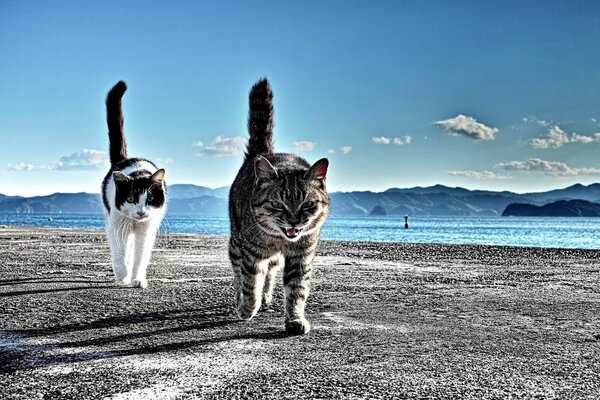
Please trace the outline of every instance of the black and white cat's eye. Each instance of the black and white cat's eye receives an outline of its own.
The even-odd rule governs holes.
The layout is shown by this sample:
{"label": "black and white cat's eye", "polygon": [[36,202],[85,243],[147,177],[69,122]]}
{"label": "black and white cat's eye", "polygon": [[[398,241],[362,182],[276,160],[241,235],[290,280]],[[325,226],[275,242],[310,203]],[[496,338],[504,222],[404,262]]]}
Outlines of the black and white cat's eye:
{"label": "black and white cat's eye", "polygon": [[134,197],[132,196],[128,196],[130,197],[127,197],[126,201],[129,203],[133,203],[134,201]]}

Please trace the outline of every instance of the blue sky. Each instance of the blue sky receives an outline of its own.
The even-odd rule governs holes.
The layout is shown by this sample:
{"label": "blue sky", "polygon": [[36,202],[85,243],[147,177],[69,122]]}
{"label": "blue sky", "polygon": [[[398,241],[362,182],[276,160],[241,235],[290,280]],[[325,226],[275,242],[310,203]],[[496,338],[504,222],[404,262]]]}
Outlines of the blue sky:
{"label": "blue sky", "polygon": [[247,95],[252,84],[261,76],[269,77],[275,94],[277,151],[295,151],[312,162],[322,157],[330,158],[329,190],[382,190],[393,187],[441,184],[471,188],[535,191],[600,180],[600,5],[594,2],[365,1],[251,2],[40,2],[4,1],[0,3],[0,168],[0,193],[27,195],[77,191],[98,192],[105,167],[107,143],[104,98],[111,86],[122,78],[130,87],[124,99],[125,122],[130,154],[155,160],[167,170],[168,183],[191,183],[213,187],[229,185],[241,163],[241,146],[246,136]]}

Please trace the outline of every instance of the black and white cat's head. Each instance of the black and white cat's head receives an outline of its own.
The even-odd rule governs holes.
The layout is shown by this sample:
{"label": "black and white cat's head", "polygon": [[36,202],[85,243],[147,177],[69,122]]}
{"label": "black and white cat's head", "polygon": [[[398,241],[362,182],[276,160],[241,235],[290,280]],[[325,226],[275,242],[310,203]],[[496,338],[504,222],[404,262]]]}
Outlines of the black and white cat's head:
{"label": "black and white cat's head", "polygon": [[154,217],[162,215],[166,200],[166,194],[164,182],[165,169],[160,169],[151,175],[145,174],[140,174],[126,175],[119,171],[113,171],[112,176],[115,186],[115,204],[118,211],[121,215],[131,219],[140,221],[149,220]]}
{"label": "black and white cat's head", "polygon": [[328,165],[328,159],[319,160],[306,170],[302,169],[295,169],[290,171],[278,170],[264,157],[258,157],[255,163],[255,171],[256,181],[252,202],[255,219],[263,229],[274,235],[282,237],[291,242],[299,240],[302,236],[310,234],[321,226],[328,214],[329,206],[329,198],[325,186],[325,181]]}

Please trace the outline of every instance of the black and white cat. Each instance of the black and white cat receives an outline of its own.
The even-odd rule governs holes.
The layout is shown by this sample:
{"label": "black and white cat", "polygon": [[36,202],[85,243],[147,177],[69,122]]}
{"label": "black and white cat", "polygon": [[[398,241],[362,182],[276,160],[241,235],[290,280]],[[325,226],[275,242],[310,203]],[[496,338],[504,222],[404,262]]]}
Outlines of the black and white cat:
{"label": "black and white cat", "polygon": [[121,99],[127,89],[125,82],[119,81],[109,92],[106,99],[107,119],[109,134],[111,168],[102,183],[102,198],[105,209],[106,230],[112,258],[113,271],[117,280],[123,284],[143,288],[147,287],[146,273],[157,232],[166,210],[166,186],[164,182],[165,169],[157,169],[155,164],[143,158],[128,158],[126,141],[123,126]]}

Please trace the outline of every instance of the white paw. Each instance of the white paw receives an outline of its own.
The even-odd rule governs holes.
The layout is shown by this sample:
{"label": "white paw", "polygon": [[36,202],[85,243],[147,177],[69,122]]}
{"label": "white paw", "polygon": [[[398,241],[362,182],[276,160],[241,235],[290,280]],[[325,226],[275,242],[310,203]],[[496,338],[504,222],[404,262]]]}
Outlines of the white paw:
{"label": "white paw", "polygon": [[271,305],[272,301],[272,295],[270,294],[263,294],[262,298],[263,300],[263,304],[268,307]]}
{"label": "white paw", "polygon": [[117,279],[118,284],[127,286],[131,284],[131,282],[132,282],[130,277],[126,277],[122,279]]}
{"label": "white paw", "polygon": [[146,279],[135,279],[131,281],[131,287],[137,287],[142,288],[144,289],[148,287],[148,284]]}

